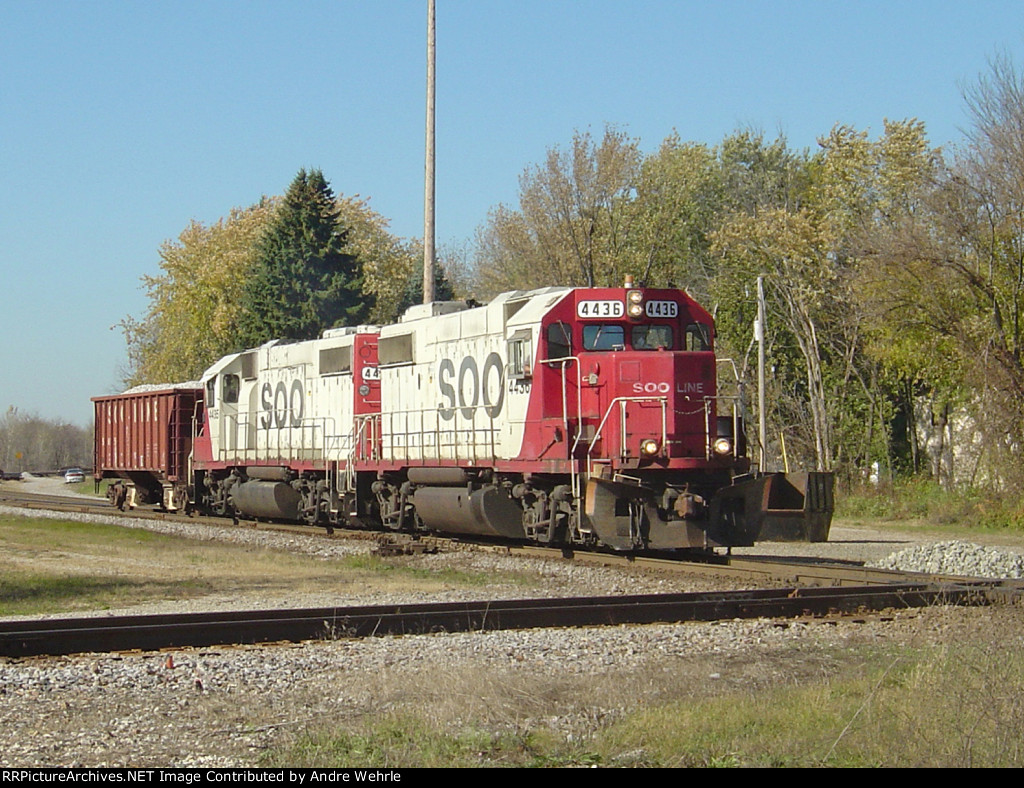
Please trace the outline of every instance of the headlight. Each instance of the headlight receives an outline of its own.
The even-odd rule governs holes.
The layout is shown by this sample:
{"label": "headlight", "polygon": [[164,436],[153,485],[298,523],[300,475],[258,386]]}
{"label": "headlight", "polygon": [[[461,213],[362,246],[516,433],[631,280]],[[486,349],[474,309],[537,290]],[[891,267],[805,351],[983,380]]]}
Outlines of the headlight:
{"label": "headlight", "polygon": [[643,301],[644,299],[643,292],[639,290],[630,290],[627,294],[627,313],[629,317],[634,319],[642,317],[644,313]]}
{"label": "headlight", "polygon": [[652,439],[646,439],[641,442],[640,447],[641,453],[648,456],[652,456],[658,453],[660,448],[658,440]]}
{"label": "headlight", "polygon": [[732,442],[729,438],[721,437],[714,440],[713,447],[715,453],[722,456],[730,454],[732,451]]}

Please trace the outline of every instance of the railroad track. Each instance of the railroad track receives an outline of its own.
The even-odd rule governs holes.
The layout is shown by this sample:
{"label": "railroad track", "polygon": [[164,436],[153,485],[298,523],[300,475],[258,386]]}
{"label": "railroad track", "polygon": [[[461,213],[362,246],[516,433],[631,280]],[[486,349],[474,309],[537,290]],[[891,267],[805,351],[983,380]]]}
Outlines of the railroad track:
{"label": "railroad track", "polygon": [[970,584],[928,583],[846,588],[804,588],[630,596],[615,596],[277,610],[110,617],[72,618],[0,622],[0,656],[12,658],[92,652],[152,651],[173,648],[247,644],[510,629],[664,623],[749,618],[784,618],[857,613],[942,604],[986,604],[1008,595],[1020,598],[1024,585],[979,581]]}
{"label": "railroad track", "polygon": [[[759,586],[852,586],[922,582],[920,575],[871,568],[849,563],[839,564],[815,558],[761,559],[705,555],[696,558],[622,554],[491,543],[433,536],[418,538],[400,534],[340,529],[329,535],[325,530],[302,525],[241,521],[236,527],[275,531],[312,538],[342,538],[371,540],[378,543],[378,554],[387,555],[431,551],[475,550],[560,561],[569,560],[585,565],[639,569],[735,579]],[[197,524],[206,520],[220,527],[232,527],[231,519],[193,517],[143,508],[122,513],[115,509],[104,499],[75,498],[57,495],[45,495],[5,489],[0,494],[0,503],[34,510],[119,515],[143,520]],[[935,578],[956,581],[962,578]]]}
{"label": "railroad track", "polygon": [[[332,535],[321,529],[303,525],[241,521],[235,527],[281,532],[313,539],[352,539],[371,540],[378,543],[377,553],[384,555],[461,550],[487,551],[552,560],[571,560],[579,564],[681,573],[698,576],[721,577],[749,583],[753,586],[855,586],[929,582],[961,583],[970,582],[969,578],[947,576],[932,576],[867,567],[857,562],[836,562],[814,557],[740,557],[729,555],[704,555],[699,557],[623,554],[489,543],[437,536],[413,537],[407,535],[360,530],[336,529]],[[219,527],[233,527],[231,519],[194,517],[144,508],[120,513],[104,499],[79,498],[54,494],[44,495],[5,488],[0,493],[0,503],[34,510],[118,515],[143,520],[196,524],[206,521]]]}
{"label": "railroad track", "polygon": [[[465,549],[484,550],[605,566],[629,566],[648,570],[722,576],[749,581],[752,586],[777,585],[783,588],[639,596],[623,596],[261,611],[0,622],[0,656],[19,657],[48,654],[159,649],[381,635],[400,635],[497,629],[657,623],[759,617],[827,616],[938,604],[986,604],[995,599],[1024,597],[1024,582],[941,577],[874,569],[850,563],[837,564],[815,559],[757,559],[722,556],[701,563],[661,557],[574,552],[534,547],[484,546],[435,537],[418,541],[386,536],[387,552]],[[19,493],[0,495],[0,502],[28,508],[114,514],[106,501]],[[306,527],[260,524],[265,528],[327,539],[325,532]],[[141,510],[129,514],[140,519],[195,521],[193,517]],[[382,539],[381,535],[357,532],[363,538]]]}

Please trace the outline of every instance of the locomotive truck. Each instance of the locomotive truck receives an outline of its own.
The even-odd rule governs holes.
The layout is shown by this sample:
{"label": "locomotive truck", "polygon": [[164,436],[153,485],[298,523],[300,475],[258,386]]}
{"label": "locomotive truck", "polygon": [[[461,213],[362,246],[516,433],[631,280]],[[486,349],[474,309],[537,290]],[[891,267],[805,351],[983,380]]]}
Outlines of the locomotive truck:
{"label": "locomotive truck", "polygon": [[504,293],[483,307],[460,301],[412,306],[396,325],[334,328],[313,341],[275,341],[221,358],[196,382],[96,398],[96,479],[117,477],[110,496],[122,507],[153,503],[166,509],[322,525],[475,535],[568,546],[596,546],[621,551],[696,549],[749,545],[759,538],[826,540],[832,511],[832,475],[825,473],[751,474],[744,435],[741,392],[719,384],[719,368],[712,317],[682,290],[634,287],[629,278],[622,288],[550,288]]}

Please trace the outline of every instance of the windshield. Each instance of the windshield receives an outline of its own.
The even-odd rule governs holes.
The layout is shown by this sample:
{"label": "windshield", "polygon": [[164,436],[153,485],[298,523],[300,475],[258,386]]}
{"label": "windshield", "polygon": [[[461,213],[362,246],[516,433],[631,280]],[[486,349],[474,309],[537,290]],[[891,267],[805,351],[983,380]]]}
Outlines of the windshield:
{"label": "windshield", "polygon": [[588,324],[583,327],[583,345],[585,350],[623,350],[625,346],[624,328],[620,325],[606,324]]}
{"label": "windshield", "polygon": [[656,350],[660,349],[671,350],[673,346],[673,334],[671,326],[665,325],[639,325],[633,327],[631,337],[632,349],[637,350]]}
{"label": "windshield", "polygon": [[[620,324],[589,324],[583,326],[583,349],[589,351],[626,350],[626,327]],[[629,327],[629,342],[631,349],[639,351],[672,350],[674,346],[674,336],[672,326],[663,324],[659,325],[633,325]]]}

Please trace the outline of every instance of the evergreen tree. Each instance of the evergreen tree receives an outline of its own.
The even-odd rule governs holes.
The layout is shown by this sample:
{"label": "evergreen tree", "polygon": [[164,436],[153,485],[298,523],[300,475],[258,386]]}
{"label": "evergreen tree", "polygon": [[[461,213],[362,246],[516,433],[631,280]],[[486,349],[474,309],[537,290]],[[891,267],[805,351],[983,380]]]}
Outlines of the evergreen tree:
{"label": "evergreen tree", "polygon": [[371,306],[362,291],[362,273],[358,258],[349,251],[348,232],[339,222],[339,210],[333,193],[319,169],[306,172],[303,168],[292,182],[276,215],[258,242],[256,258],[245,285],[239,338],[241,346],[254,346],[274,338],[299,340],[316,338],[324,329],[339,325],[356,325],[365,320]]}
{"label": "evergreen tree", "polygon": [[[422,271],[415,269],[407,276],[401,299],[395,307],[394,313],[386,318],[387,322],[395,322],[412,306],[423,303],[423,278]],[[442,266],[436,265],[434,271],[434,292],[436,301],[446,301],[455,299],[454,289]]]}

